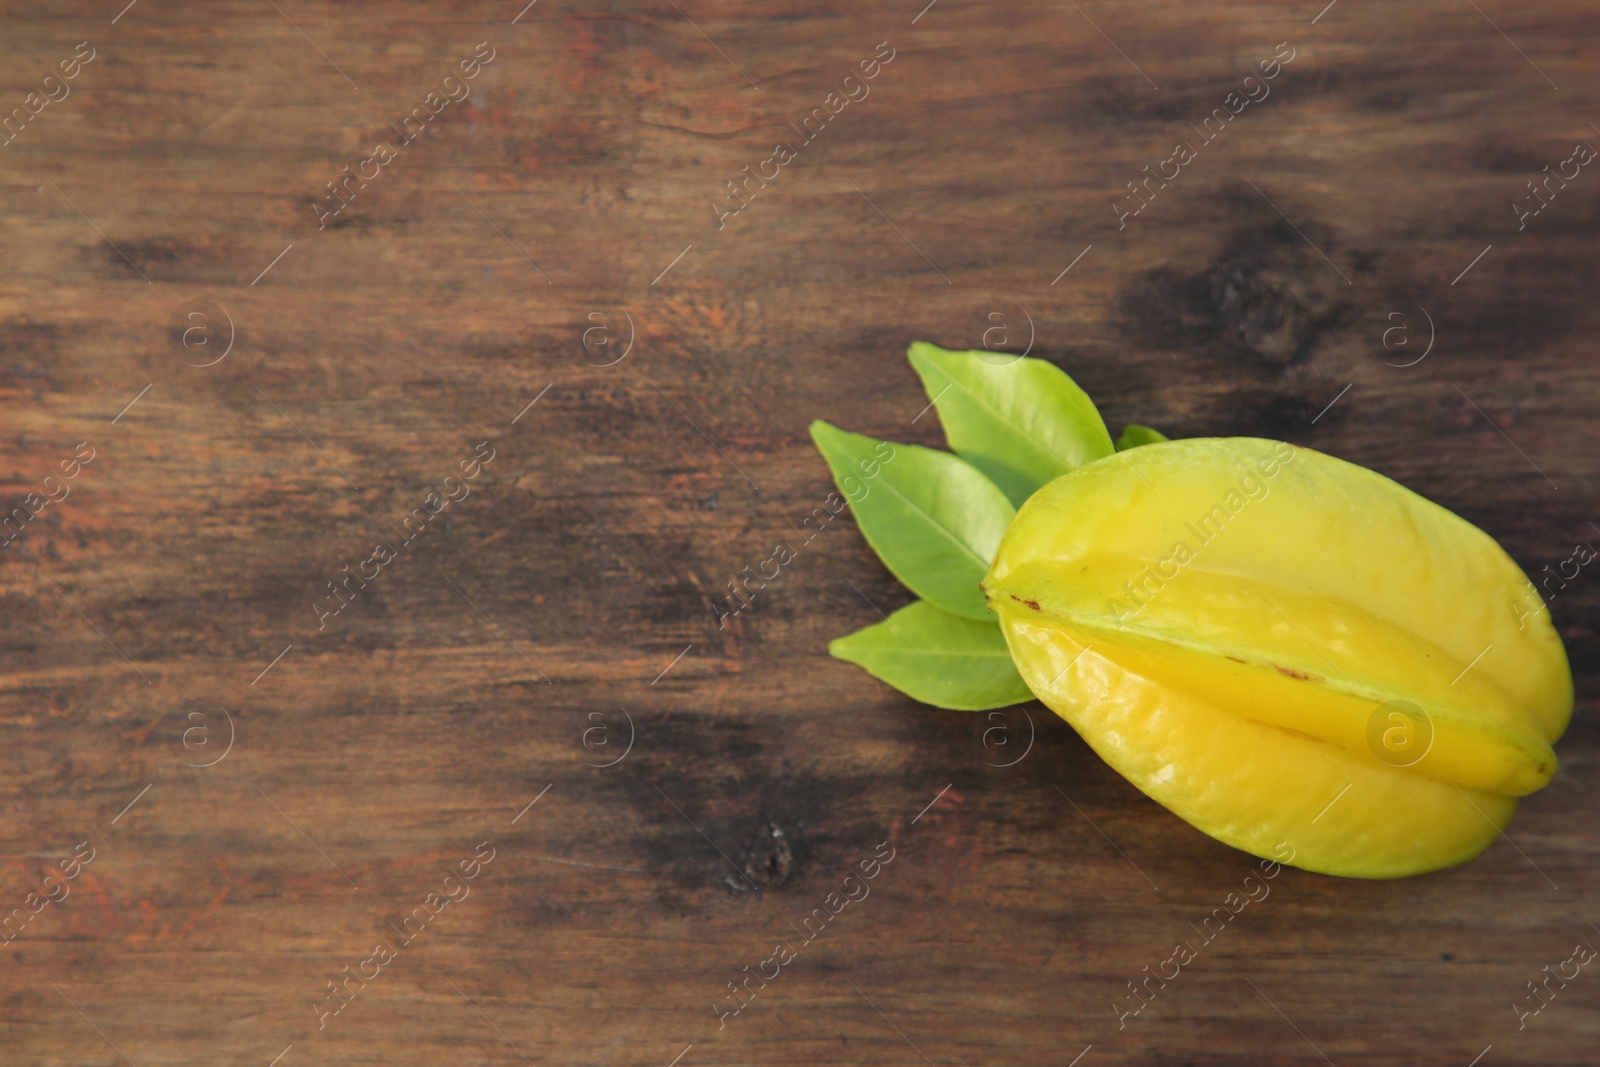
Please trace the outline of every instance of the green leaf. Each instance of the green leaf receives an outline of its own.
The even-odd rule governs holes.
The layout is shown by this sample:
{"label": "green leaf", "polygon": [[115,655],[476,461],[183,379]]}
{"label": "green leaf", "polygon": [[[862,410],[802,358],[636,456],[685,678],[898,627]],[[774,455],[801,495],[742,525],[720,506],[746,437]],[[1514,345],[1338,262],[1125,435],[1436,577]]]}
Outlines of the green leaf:
{"label": "green leaf", "polygon": [[1171,440],[1167,436],[1151,428],[1135,424],[1127,424],[1116,443],[1116,450],[1120,452],[1136,447]]}
{"label": "green leaf", "polygon": [[1015,510],[998,488],[969,464],[954,455],[913,445],[895,444],[851,433],[819,420],[810,424],[811,435],[828,464],[839,488],[851,502],[862,534],[890,571],[913,592],[944,610],[972,619],[992,620],[979,586]]}
{"label": "green leaf", "polygon": [[1021,505],[1037,488],[1086,463],[1112,454],[1114,450],[1107,430],[1091,399],[1062,371],[1043,360],[983,351],[951,352],[921,341],[912,344],[907,354],[937,409],[951,447],[999,486],[1016,507]]}
{"label": "green leaf", "polygon": [[829,651],[833,656],[858,665],[878,679],[921,702],[952,710],[986,710],[1024,702],[1034,697],[1014,665],[998,623],[978,622],[947,613],[922,600],[902,608],[884,621],[830,642]]}

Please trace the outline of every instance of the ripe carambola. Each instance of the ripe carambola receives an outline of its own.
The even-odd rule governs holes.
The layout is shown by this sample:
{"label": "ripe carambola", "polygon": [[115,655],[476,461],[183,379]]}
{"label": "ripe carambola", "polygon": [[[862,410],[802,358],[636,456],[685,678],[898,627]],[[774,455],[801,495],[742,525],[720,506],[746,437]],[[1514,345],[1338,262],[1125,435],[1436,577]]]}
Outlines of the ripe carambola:
{"label": "ripe carambola", "polygon": [[1282,858],[1286,842],[1298,867],[1337,875],[1386,879],[1463,863],[1492,843],[1523,797],[1547,784],[1557,765],[1551,745],[1567,727],[1574,698],[1567,656],[1537,593],[1508,554],[1478,528],[1381,475],[1308,449],[1257,439],[1192,439],[1145,445],[1080,467],[1043,487],[1017,512],[983,584],[1017,666],[1034,693],[1071,724],[1104,759],[1148,795],[1205,833],[1258,856]]}

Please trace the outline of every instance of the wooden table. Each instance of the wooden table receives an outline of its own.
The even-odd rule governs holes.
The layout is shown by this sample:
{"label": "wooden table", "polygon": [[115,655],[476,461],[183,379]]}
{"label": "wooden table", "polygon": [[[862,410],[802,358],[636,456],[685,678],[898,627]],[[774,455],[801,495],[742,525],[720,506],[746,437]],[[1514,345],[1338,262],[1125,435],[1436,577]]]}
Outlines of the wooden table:
{"label": "wooden table", "polygon": [[[1528,187],[1599,138],[1593,10],[1576,2],[1110,3],[706,4],[190,2],[16,2],[5,10],[0,108],[15,109],[0,156],[0,464],[17,534],[1,555],[3,645],[5,957],[0,1063],[9,1064],[1073,1064],[1593,1065],[1600,978],[1585,970],[1520,1029],[1515,1005],[1595,931],[1597,572],[1585,569],[1550,604],[1577,672],[1579,704],[1558,775],[1487,854],[1459,869],[1389,884],[1286,872],[1135,1017],[1128,985],[1171,954],[1255,866],[1145,800],[1038,703],[995,718],[918,707],[825,653],[825,642],[908,600],[841,516],[744,611],[718,625],[728,581],[770,555],[832,488],[805,430],[814,417],[899,441],[942,442],[903,352],[914,338],[1056,360],[1099,401],[1111,426],[1144,421],[1175,435],[1278,436],[1376,468],[1481,524],[1533,575],[1598,537],[1594,280],[1600,180],[1589,168],[1532,201]],[[800,926],[876,853],[894,859],[808,943]]]}

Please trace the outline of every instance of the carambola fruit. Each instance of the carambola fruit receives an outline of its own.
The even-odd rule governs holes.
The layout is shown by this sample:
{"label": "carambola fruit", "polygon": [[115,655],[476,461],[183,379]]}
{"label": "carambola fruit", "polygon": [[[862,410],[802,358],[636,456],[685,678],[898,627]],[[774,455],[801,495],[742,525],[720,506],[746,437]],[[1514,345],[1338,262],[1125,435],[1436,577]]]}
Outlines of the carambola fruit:
{"label": "carambola fruit", "polygon": [[981,351],[955,352],[918,342],[908,352],[955,453],[888,444],[818,422],[811,429],[868,542],[919,600],[830,645],[830,651],[919,700],[949,709],[988,710],[1037,695],[1138,788],[1204,833],[1258,856],[1333,875],[1385,878],[1431,871],[1467,860],[1493,843],[1523,796],[1544,787],[1557,768],[1552,746],[1569,724],[1574,694],[1563,647],[1538,592],[1498,544],[1473,525],[1379,474],[1305,448],[1258,439],[1170,439],[1148,427],[1128,425],[1114,443],[1088,395],[1048,361]]}
{"label": "carambola fruit", "polygon": [[1070,723],[1105,760],[1149,796],[1209,835],[1249,852],[1329,874],[1375,878],[1410,875],[1463,862],[1492,844],[1523,796],[1544,787],[1557,767],[1551,745],[1567,727],[1574,698],[1565,652],[1535,590],[1504,550],[1475,526],[1377,473],[1302,447],[1255,439],[1193,439],[1149,444],[1078,467],[1033,494],[1010,525],[982,585],[1020,671],[1033,693]]}

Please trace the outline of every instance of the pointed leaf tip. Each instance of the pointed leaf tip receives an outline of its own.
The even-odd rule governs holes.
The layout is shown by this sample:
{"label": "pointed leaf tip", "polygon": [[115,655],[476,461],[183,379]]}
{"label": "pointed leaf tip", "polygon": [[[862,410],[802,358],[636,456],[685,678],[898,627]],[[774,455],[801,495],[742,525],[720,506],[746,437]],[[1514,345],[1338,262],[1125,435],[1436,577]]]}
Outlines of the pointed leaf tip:
{"label": "pointed leaf tip", "polygon": [[1167,436],[1152,428],[1136,424],[1127,424],[1116,442],[1116,448],[1118,452],[1145,445],[1169,441]]}

